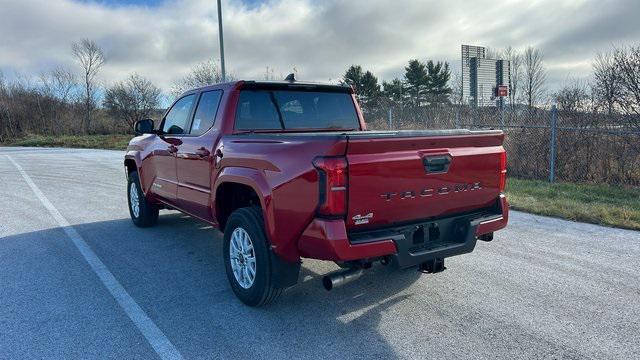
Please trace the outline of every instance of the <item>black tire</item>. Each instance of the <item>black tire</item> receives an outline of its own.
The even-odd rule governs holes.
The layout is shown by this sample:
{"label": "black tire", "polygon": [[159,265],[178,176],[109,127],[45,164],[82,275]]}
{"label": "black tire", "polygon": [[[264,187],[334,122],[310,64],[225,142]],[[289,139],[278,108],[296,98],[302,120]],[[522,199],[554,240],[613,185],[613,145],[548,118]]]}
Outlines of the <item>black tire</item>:
{"label": "black tire", "polygon": [[[157,222],[159,214],[159,207],[155,204],[152,203],[147,200],[142,190],[138,173],[135,170],[128,175],[127,193],[129,212],[132,220],[135,225],[139,227],[149,227],[154,226]],[[137,192],[138,206],[137,215],[133,208],[132,199],[132,186],[135,186],[135,192]]]}
{"label": "black tire", "polygon": [[[224,233],[223,252],[224,263],[228,280],[235,295],[245,304],[254,307],[265,305],[275,301],[281,294],[283,289],[275,286],[275,280],[273,274],[273,267],[271,253],[265,233],[262,212],[260,207],[248,207],[238,209],[231,214],[227,222]],[[253,248],[253,253],[256,265],[255,277],[250,287],[244,288],[236,278],[232,269],[230,248],[233,231],[239,228],[243,229],[249,235]]]}

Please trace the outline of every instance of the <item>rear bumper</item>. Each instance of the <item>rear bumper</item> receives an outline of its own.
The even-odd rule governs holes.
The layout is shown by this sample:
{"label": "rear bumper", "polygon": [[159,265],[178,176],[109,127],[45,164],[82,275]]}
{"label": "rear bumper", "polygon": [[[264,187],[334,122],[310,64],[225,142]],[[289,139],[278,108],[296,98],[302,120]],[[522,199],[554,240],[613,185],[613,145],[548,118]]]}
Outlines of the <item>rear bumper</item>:
{"label": "rear bumper", "polygon": [[508,204],[505,196],[501,194],[495,207],[475,213],[458,215],[437,219],[433,219],[376,230],[348,234],[343,220],[314,219],[300,237],[298,245],[300,253],[303,257],[334,261],[351,261],[389,256],[398,267],[406,267],[413,266],[432,259],[448,257],[471,252],[474,248],[478,236],[494,232],[505,227],[508,221]]}

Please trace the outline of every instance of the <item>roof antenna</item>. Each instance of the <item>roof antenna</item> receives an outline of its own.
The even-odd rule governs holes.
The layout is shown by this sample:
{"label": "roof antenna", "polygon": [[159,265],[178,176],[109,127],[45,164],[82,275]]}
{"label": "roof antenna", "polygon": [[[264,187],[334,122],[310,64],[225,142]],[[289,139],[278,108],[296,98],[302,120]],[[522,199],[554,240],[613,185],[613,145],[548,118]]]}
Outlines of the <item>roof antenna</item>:
{"label": "roof antenna", "polygon": [[285,81],[294,82],[296,81],[295,76],[295,74],[294,73],[290,73],[290,74],[286,76]]}

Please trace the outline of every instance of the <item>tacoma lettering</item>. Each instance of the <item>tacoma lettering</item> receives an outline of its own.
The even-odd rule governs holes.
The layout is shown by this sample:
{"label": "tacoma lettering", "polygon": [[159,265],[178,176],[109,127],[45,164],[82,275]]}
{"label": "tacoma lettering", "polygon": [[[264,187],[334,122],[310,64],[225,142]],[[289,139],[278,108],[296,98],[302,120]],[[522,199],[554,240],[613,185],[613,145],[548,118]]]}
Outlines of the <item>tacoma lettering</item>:
{"label": "tacoma lettering", "polygon": [[456,184],[452,186],[442,186],[433,188],[429,187],[423,189],[417,192],[412,190],[403,191],[398,193],[394,192],[389,192],[379,195],[386,201],[390,201],[395,198],[398,198],[402,200],[407,199],[415,199],[418,192],[419,197],[430,197],[434,195],[446,195],[452,193],[480,190],[482,187],[480,182],[470,183]]}

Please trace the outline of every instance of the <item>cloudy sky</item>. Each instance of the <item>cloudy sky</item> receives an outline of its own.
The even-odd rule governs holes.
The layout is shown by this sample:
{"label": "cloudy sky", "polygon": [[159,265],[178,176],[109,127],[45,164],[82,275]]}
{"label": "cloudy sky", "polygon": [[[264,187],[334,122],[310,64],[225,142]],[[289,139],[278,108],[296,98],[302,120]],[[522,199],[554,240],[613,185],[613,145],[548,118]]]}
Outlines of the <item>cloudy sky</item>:
{"label": "cloudy sky", "polygon": [[[263,78],[266,66],[275,69],[276,74],[286,74],[295,66],[301,79],[320,81],[339,78],[350,64],[360,64],[385,80],[401,75],[403,66],[412,58],[449,61],[454,69],[460,68],[460,45],[464,43],[501,48],[511,45],[517,48],[532,45],[543,50],[549,80],[547,87],[552,90],[569,79],[588,77],[594,55],[615,45],[640,43],[640,0],[446,0],[370,0],[366,1],[302,0],[224,0],[223,5],[227,69],[238,78]],[[132,72],[142,74],[167,90],[175,79],[185,74],[192,65],[218,55],[216,0],[126,0],[104,1],[76,0],[0,0],[0,70],[7,76],[35,74],[59,65],[72,67],[71,43],[82,38],[94,39],[105,51],[107,60],[100,77],[105,84],[122,79]]]}

